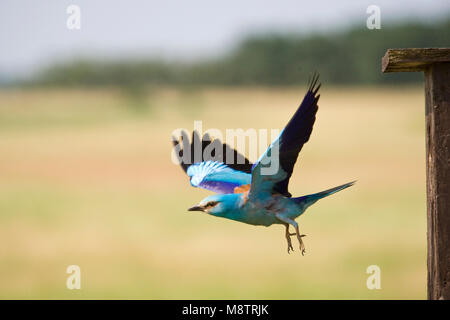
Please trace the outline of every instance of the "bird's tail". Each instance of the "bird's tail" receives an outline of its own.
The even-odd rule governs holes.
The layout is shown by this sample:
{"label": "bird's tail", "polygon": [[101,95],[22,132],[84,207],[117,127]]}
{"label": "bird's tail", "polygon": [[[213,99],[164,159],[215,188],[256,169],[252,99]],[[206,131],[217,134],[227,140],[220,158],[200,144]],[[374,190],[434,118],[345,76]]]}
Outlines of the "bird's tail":
{"label": "bird's tail", "polygon": [[296,198],[292,198],[293,201],[300,205],[301,204],[308,206],[323,198],[354,185],[356,181],[354,181],[347,183],[327,190],[317,193]]}

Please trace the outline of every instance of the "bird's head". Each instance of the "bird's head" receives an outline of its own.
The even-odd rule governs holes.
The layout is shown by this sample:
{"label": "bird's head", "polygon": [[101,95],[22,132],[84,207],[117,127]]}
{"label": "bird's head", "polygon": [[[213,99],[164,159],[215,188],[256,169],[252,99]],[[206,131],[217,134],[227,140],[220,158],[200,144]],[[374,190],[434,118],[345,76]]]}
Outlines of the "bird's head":
{"label": "bird's head", "polygon": [[203,199],[200,203],[188,209],[188,211],[200,211],[216,216],[223,216],[227,213],[235,209],[240,195],[238,194],[216,194],[218,195],[213,195]]}

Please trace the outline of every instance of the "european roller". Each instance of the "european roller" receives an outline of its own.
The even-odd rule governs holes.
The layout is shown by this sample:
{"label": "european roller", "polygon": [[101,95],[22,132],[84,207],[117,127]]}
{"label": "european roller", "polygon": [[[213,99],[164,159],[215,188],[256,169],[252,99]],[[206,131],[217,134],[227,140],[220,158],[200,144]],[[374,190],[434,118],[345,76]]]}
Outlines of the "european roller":
{"label": "european roller", "polygon": [[[344,184],[324,191],[299,197],[292,197],[288,190],[288,184],[300,151],[310,137],[318,108],[319,90],[318,76],[314,75],[311,80],[309,87],[299,107],[285,127],[260,158],[253,164],[241,154],[216,138],[213,142],[207,133],[200,139],[199,135],[194,131],[190,143],[187,134],[183,131],[180,138],[172,137],[175,152],[182,167],[189,177],[192,186],[206,189],[218,193],[207,197],[187,210],[190,211],[201,211],[213,216],[229,219],[249,224],[268,227],[275,224],[284,225],[288,254],[293,249],[291,236],[296,236],[299,243],[300,252],[304,255],[305,248],[299,228],[299,224],[294,220],[305,212],[307,208],[321,199],[353,185],[355,181]],[[290,225],[295,229],[295,234],[289,231]],[[201,151],[196,153],[196,146]]]}

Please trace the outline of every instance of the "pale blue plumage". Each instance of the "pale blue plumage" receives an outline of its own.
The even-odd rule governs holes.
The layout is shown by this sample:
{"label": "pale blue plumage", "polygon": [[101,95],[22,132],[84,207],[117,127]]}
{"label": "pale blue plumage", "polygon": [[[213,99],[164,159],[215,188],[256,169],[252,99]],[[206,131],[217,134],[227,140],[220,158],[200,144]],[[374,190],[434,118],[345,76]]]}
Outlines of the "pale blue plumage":
{"label": "pale blue plumage", "polygon": [[[285,226],[285,236],[288,243],[288,252],[293,249],[290,236],[296,235],[300,245],[300,249],[303,255],[305,250],[298,224],[295,219],[304,213],[306,209],[320,199],[344,189],[354,184],[354,181],[322,192],[305,196],[292,198],[288,190],[288,183],[301,148],[309,139],[318,109],[317,103],[319,99],[318,91],[320,87],[317,83],[317,77],[313,77],[311,84],[301,104],[287,125],[255,164],[251,164],[246,158],[242,165],[236,164],[228,159],[223,159],[224,163],[213,158],[209,159],[202,158],[202,162],[187,163],[180,158],[180,163],[190,178],[192,186],[203,188],[219,193],[206,198],[188,210],[193,211],[202,211],[211,215],[254,225],[269,226],[275,224],[281,224]],[[194,132],[191,145],[182,139],[184,145],[184,149],[193,152],[196,143],[201,145],[202,152],[211,145],[209,136],[204,135],[202,142]],[[233,161],[241,155],[233,150]],[[293,234],[289,233],[289,224],[297,231]],[[174,146],[179,149],[181,144],[174,139]],[[223,150],[229,150],[228,145],[223,145]],[[188,136],[183,133],[184,138]]]}
{"label": "pale blue plumage", "polygon": [[222,162],[218,162],[209,160],[204,162],[194,164],[188,167],[187,171],[187,175],[191,177],[190,181],[192,186],[207,189],[219,193],[233,193],[235,188],[243,185],[250,184],[251,180],[251,175],[240,171],[234,170],[229,167]]}

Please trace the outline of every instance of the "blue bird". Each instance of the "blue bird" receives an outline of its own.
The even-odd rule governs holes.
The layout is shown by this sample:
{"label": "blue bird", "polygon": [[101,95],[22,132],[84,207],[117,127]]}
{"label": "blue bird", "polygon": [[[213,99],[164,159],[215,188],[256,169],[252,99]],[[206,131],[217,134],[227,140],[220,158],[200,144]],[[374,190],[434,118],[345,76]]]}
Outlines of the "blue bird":
{"label": "blue bird", "polygon": [[[255,225],[270,226],[274,224],[280,224],[285,226],[285,237],[287,241],[288,253],[293,249],[291,237],[296,235],[302,256],[305,252],[305,248],[298,224],[295,219],[304,213],[307,208],[319,200],[353,185],[355,181],[351,182],[317,193],[299,197],[293,197],[288,191],[288,184],[300,151],[310,137],[318,108],[319,90],[318,75],[313,75],[308,90],[301,104],[286,126],[261,157],[253,164],[241,154],[216,138],[213,142],[207,133],[201,139],[194,130],[190,144],[186,133],[182,131],[180,139],[172,138],[175,152],[182,167],[189,177],[192,186],[206,189],[218,193],[205,198],[196,205],[188,209],[188,211],[201,211],[215,216]],[[278,169],[270,173],[271,166],[274,162],[278,163]],[[196,155],[196,146],[200,146],[201,156]],[[294,227],[296,233],[290,233],[289,229],[290,225]],[[211,151],[209,158],[204,156],[207,150]]]}

